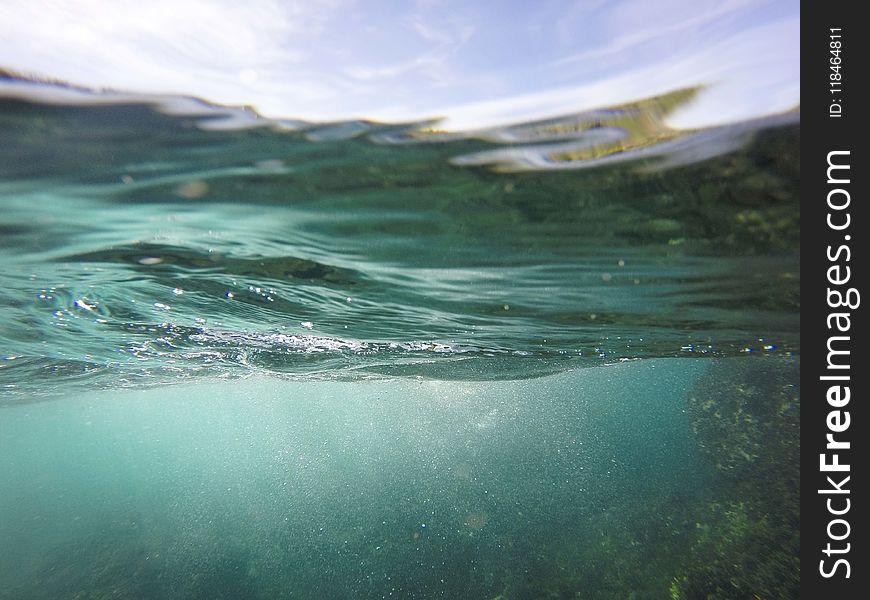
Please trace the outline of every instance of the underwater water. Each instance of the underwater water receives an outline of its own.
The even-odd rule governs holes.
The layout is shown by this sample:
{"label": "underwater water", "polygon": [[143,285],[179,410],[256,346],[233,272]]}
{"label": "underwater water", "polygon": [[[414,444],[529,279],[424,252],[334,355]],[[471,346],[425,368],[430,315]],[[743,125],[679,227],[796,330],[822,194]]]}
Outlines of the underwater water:
{"label": "underwater water", "polygon": [[207,105],[173,111],[165,99],[111,104],[45,104],[12,94],[0,99],[0,305],[0,598],[794,598],[799,580],[798,444],[799,394],[799,118],[796,112],[707,130],[672,131],[663,118],[696,92],[680,90],[669,95],[553,120],[458,135],[425,124],[252,122],[236,129],[233,115]]}

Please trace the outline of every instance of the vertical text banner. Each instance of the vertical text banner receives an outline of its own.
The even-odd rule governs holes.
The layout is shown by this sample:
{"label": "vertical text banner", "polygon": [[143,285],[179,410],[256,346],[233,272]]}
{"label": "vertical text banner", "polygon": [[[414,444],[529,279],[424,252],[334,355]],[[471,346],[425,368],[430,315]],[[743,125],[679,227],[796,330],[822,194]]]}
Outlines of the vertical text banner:
{"label": "vertical text banner", "polygon": [[867,496],[859,491],[868,489],[867,443],[866,381],[870,374],[862,331],[866,336],[863,277],[868,256],[859,250],[870,227],[865,207],[868,172],[868,133],[865,114],[869,108],[865,77],[870,60],[866,41],[870,33],[870,25],[858,15],[858,3],[817,3],[803,6],[801,34],[801,119],[802,123],[801,184],[803,222],[801,234],[802,281],[801,346],[807,351],[801,362],[802,401],[801,414],[801,570],[802,598],[835,598],[839,600],[866,598],[870,581],[866,550],[870,537],[865,529]]}

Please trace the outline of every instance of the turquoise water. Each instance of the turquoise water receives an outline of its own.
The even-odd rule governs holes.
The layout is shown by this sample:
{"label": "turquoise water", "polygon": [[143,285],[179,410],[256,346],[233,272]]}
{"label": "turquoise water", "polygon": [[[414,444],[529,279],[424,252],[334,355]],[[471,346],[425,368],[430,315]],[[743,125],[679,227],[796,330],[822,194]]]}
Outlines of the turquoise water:
{"label": "turquoise water", "polygon": [[417,125],[261,123],[259,128],[222,130],[210,116],[171,116],[148,104],[90,106],[50,105],[0,98],[0,303],[0,598],[708,598],[794,598],[798,576],[797,425],[799,414],[799,125],[795,114],[703,131],[672,132],[660,120],[671,100],[659,99],[563,119],[455,136]]}
{"label": "turquoise water", "polygon": [[[450,597],[537,596],[550,573],[588,561],[589,543],[613,544],[635,556],[656,556],[647,531],[664,527],[650,510],[657,504],[692,496],[702,476],[683,405],[686,383],[702,366],[651,361],[643,366],[625,365],[522,382],[470,382],[416,381],[287,383],[258,377],[239,384],[207,383],[155,392],[104,392],[9,410],[3,424],[2,514],[17,516],[3,525],[2,538],[15,552],[4,552],[4,571],[11,580],[12,597],[30,596],[35,586],[44,597],[76,597],[70,592],[122,585],[121,597]],[[596,572],[570,575],[599,587]],[[636,497],[644,497],[649,506],[637,507]]]}

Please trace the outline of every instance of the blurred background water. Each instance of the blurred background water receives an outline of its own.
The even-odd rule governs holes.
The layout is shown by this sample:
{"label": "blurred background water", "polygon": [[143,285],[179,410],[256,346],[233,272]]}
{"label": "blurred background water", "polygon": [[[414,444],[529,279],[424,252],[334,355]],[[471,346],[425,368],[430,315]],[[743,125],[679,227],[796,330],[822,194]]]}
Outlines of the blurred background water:
{"label": "blurred background water", "polygon": [[[783,3],[731,3],[684,14],[680,2],[668,3],[658,17],[634,2],[577,7],[546,27],[547,4],[523,28],[487,29],[516,39],[514,82],[491,64],[486,77],[457,76],[458,65],[474,65],[480,29],[464,21],[436,28],[425,2],[397,21],[434,47],[407,65],[383,64],[366,54],[356,66],[326,46],[319,67],[269,35],[244,37],[272,20],[282,32],[284,7],[244,14],[233,36],[220,25],[235,9],[219,2],[182,9],[200,11],[189,38],[173,37],[172,19],[97,18],[62,24],[60,7],[37,26],[22,4],[0,28],[12,40],[23,30],[43,45],[4,45],[0,73],[0,598],[337,598],[598,599],[795,598],[799,581],[799,109],[791,50],[796,14]],[[293,96],[278,68],[315,66]],[[263,113],[164,91],[257,102]],[[115,62],[126,55],[131,72],[153,75],[130,86]],[[238,40],[223,62],[213,60],[213,41]],[[544,38],[556,40],[527,62],[520,49]],[[371,119],[351,118],[335,107],[343,92],[353,108]],[[74,84],[125,86],[136,93],[98,92]],[[596,50],[589,42],[617,29],[624,32]],[[325,39],[344,31],[338,26],[311,28]],[[599,31],[578,47],[570,32]],[[452,107],[440,121],[429,102]],[[742,80],[750,54],[759,71]],[[332,120],[310,117],[318,102]],[[187,72],[200,87],[181,90]],[[340,72],[353,87],[324,74]]]}

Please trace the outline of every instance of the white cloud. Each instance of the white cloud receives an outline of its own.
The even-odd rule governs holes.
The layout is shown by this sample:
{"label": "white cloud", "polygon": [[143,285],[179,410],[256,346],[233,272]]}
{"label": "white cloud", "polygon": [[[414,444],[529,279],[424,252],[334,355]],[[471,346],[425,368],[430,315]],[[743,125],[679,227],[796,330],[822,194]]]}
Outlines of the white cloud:
{"label": "white cloud", "polygon": [[411,29],[429,43],[436,44],[443,47],[449,47],[451,51],[457,51],[461,45],[468,41],[475,31],[475,27],[467,23],[449,19],[445,22],[440,24],[431,23],[424,15],[415,15],[408,20]]}
{"label": "white cloud", "polygon": [[799,103],[799,64],[795,57],[799,55],[799,19],[796,17],[750,29],[697,52],[683,54],[676,58],[668,56],[584,84],[558,87],[527,94],[448,107],[441,113],[447,117],[443,127],[459,129],[500,125],[575,113],[598,107],[613,105],[665,93],[684,87],[710,84],[696,103],[677,113],[671,121],[671,125],[687,128],[721,124],[786,110]]}
{"label": "white cloud", "polygon": [[37,73],[96,87],[111,87],[138,91],[207,94],[214,91],[238,101],[243,91],[239,77],[243,72],[268,73],[302,63],[308,54],[303,38],[313,35],[324,26],[327,12],[335,7],[335,2],[304,2],[260,1],[252,4],[230,1],[189,0],[182,2],[171,0],[88,0],[27,2],[6,0],[3,7],[4,18],[0,20],[0,63],[20,71]]}
{"label": "white cloud", "polygon": [[643,44],[656,40],[677,40],[689,38],[707,25],[722,20],[746,10],[752,6],[752,0],[735,0],[711,2],[709,7],[701,7],[697,1],[674,0],[667,9],[659,2],[652,3],[647,0],[633,0],[625,4],[619,5],[619,9],[607,14],[608,44],[591,48],[555,61],[554,65],[561,67],[573,64],[593,61],[609,56],[623,55],[633,50],[638,51]]}
{"label": "white cloud", "polygon": [[[680,124],[693,125],[754,116],[789,107],[799,101],[799,8],[786,0],[673,0],[586,4],[563,13],[561,4],[522,4],[508,9],[453,0],[419,0],[408,5],[351,0],[0,0],[0,66],[89,86],[136,92],[190,94],[226,104],[254,104],[262,113],[276,118],[420,120],[446,114],[450,126],[466,128],[553,116],[640,98],[686,85],[712,84],[699,103],[678,115]],[[757,25],[745,24],[758,12]]]}

